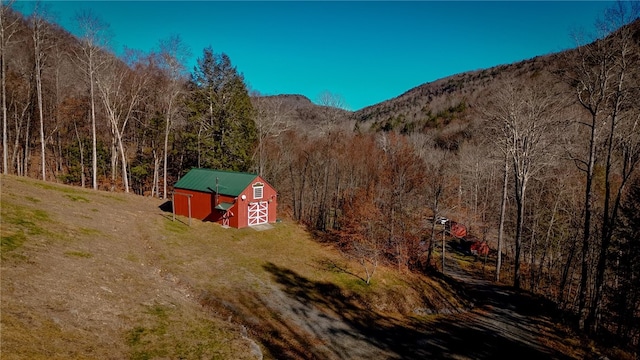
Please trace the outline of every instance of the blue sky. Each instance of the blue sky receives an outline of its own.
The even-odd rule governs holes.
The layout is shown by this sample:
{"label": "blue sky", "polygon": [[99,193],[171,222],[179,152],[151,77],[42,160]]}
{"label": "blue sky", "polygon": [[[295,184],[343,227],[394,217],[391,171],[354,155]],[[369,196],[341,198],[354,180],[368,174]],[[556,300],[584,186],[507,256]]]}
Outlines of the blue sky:
{"label": "blue sky", "polygon": [[[352,111],[393,98],[416,86],[458,73],[506,64],[574,47],[570,33],[576,29],[592,30],[594,22],[612,2],[583,1],[494,1],[411,1],[407,2],[357,1],[316,1],[250,2],[192,1],[42,1],[56,22],[71,32],[75,32],[74,17],[79,11],[89,9],[110,27],[113,37],[112,43],[116,52],[125,47],[147,51],[156,48],[160,40],[179,34],[192,53],[189,69],[207,46],[211,46],[216,53],[227,53],[250,87],[264,94],[303,94],[315,102],[324,90],[340,95]],[[26,13],[33,3],[23,0],[17,2],[17,8]]]}

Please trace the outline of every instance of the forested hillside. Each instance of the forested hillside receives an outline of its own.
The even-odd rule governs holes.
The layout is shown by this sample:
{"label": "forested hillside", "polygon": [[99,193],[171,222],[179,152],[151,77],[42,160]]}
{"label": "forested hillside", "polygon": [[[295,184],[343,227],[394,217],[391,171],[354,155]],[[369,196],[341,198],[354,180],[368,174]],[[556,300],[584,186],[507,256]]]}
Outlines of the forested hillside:
{"label": "forested hillside", "polygon": [[339,95],[325,93],[316,105],[301,95],[262,96],[250,93],[241,72],[227,55],[204,48],[192,73],[185,68],[185,46],[178,37],[160,41],[156,50],[148,54],[130,50],[118,58],[108,46],[107,25],[91,15],[77,19],[85,34],[77,38],[47,20],[45,12],[36,12],[28,18],[2,4],[0,42],[2,52],[3,172],[102,190],[130,192],[145,196],[167,198],[175,181],[193,166],[257,172],[279,190],[279,212],[306,226],[320,238],[340,248],[345,255],[358,260],[372,277],[377,266],[394,266],[400,270],[421,272],[441,267],[434,253],[437,240],[436,220],[443,216],[466,225],[468,232],[497,252],[495,279],[544,296],[575,317],[575,324],[582,330],[630,350],[640,350],[640,175],[640,22],[631,2],[620,2],[607,11],[595,28],[596,36],[577,42],[575,49],[513,64],[459,74],[414,88],[396,98],[355,112],[345,111]]}

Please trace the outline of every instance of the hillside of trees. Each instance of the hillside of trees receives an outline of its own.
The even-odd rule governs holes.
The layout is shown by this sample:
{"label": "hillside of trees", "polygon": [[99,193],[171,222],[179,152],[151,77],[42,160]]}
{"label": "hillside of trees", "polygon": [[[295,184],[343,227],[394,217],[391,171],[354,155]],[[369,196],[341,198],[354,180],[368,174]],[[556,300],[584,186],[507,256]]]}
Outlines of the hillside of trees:
{"label": "hillside of trees", "polygon": [[460,74],[417,87],[396,98],[355,112],[346,111],[339,95],[324,93],[316,104],[301,95],[262,96],[248,90],[241,72],[227,55],[204,48],[193,71],[185,69],[187,50],[179,37],[162,40],[151,54],[128,49],[120,58],[109,48],[108,25],[92,14],[83,14],[76,19],[84,32],[78,39],[48,20],[44,9],[26,17],[4,4],[1,9],[0,38],[2,77],[3,160],[2,172],[101,190],[131,192],[145,196],[167,198],[173,183],[192,166],[258,172],[279,190],[280,212],[305,225],[321,239],[334,243],[346,254],[357,259],[372,277],[377,266],[393,266],[403,271],[427,271],[440,266],[432,251],[436,243],[436,218],[443,216],[460,222],[497,252],[495,279],[544,296],[575,317],[576,327],[632,351],[640,352],[640,180],[640,63],[640,22],[635,2],[618,2],[609,9],[596,24],[594,36],[576,42],[575,49],[509,65]]}

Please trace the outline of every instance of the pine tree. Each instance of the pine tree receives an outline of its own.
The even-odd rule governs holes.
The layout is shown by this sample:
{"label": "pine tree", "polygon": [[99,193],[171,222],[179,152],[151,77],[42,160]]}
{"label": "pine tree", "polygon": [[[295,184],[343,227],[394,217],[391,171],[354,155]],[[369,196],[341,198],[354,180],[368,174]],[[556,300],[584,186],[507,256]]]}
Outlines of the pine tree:
{"label": "pine tree", "polygon": [[189,120],[194,137],[192,139],[189,151],[197,156],[188,157],[191,166],[204,167],[240,171],[248,171],[252,165],[252,155],[257,139],[256,126],[253,118],[254,112],[243,77],[231,63],[230,58],[225,54],[214,54],[210,47],[203,50],[203,56],[198,61],[191,76],[191,89],[188,105],[190,111]]}

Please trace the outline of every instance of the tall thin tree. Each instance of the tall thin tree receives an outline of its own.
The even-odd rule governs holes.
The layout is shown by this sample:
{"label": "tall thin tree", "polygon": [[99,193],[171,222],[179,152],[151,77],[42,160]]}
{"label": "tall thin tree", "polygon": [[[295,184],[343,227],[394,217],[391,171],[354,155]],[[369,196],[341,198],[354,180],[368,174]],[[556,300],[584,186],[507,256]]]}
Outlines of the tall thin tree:
{"label": "tall thin tree", "polygon": [[96,92],[95,88],[96,72],[105,64],[105,58],[102,53],[107,49],[108,40],[107,31],[109,27],[91,12],[86,11],[80,13],[75,17],[82,33],[80,50],[75,52],[75,56],[87,78],[89,86],[89,92],[91,108],[92,155],[92,189],[98,190],[97,147],[96,106]]}
{"label": "tall thin tree", "polygon": [[44,126],[43,97],[42,82],[43,70],[46,64],[47,52],[51,46],[51,39],[49,27],[49,23],[46,18],[46,10],[44,10],[40,2],[36,2],[34,10],[30,17],[31,32],[33,44],[35,73],[36,91],[39,124],[41,159],[41,169],[42,179],[46,181],[46,146]]}
{"label": "tall thin tree", "polygon": [[11,6],[15,1],[13,0],[8,0],[0,4],[0,65],[2,101],[3,133],[3,173],[8,174],[8,140],[7,126],[8,122],[7,105],[6,75],[7,71],[6,59],[6,55],[11,38],[17,30],[18,16],[14,16]]}
{"label": "tall thin tree", "polygon": [[163,153],[163,199],[167,199],[168,167],[169,137],[178,110],[181,99],[184,94],[187,80],[185,72],[186,68],[185,64],[190,52],[180,37],[176,35],[160,41],[159,64],[165,76],[166,81],[162,99],[165,122]]}

